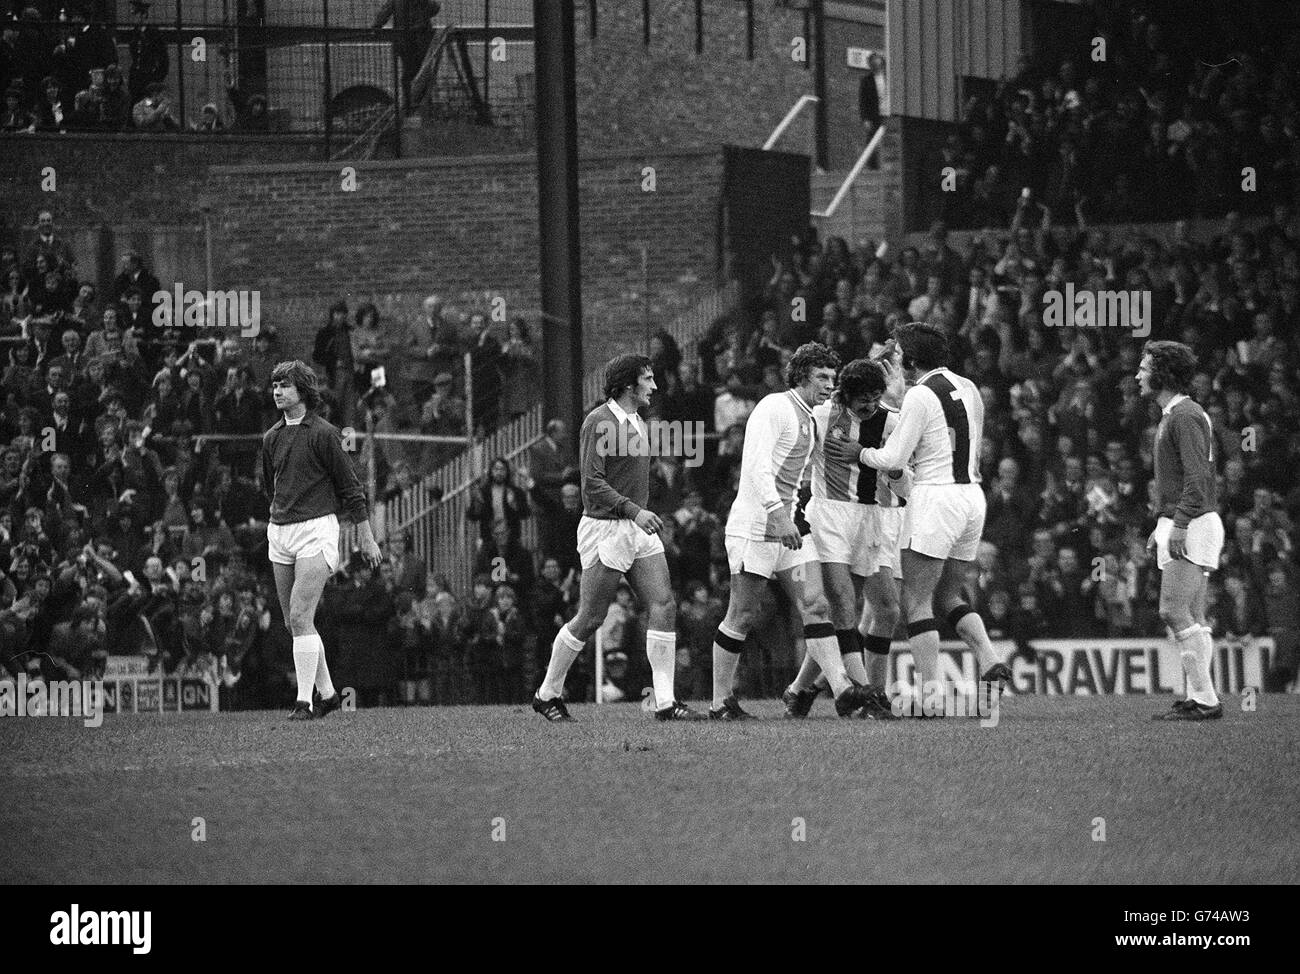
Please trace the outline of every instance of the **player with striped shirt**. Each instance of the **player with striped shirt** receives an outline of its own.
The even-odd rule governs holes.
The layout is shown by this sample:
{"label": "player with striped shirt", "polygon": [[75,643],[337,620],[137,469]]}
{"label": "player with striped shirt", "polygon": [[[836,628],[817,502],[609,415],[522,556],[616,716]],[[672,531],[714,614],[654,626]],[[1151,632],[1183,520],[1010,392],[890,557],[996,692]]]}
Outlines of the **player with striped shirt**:
{"label": "player with striped shirt", "polygon": [[[823,580],[847,676],[868,690],[868,702],[858,716],[873,719],[896,719],[883,687],[887,680],[889,644],[899,611],[892,572],[898,567],[898,530],[887,530],[885,516],[900,511],[911,485],[911,471],[905,469],[884,474],[857,461],[841,462],[829,459],[820,441],[836,437],[864,448],[881,446],[897,423],[897,411],[881,402],[887,386],[882,366],[861,358],[844,366],[833,398],[812,411],[819,435],[810,460],[811,494],[805,513],[820,557]],[[806,717],[821,687],[820,669],[808,654],[794,682],[783,694],[787,718]],[[864,616],[871,617],[869,636],[860,631],[857,592],[865,595]]]}
{"label": "player with striped shirt", "polygon": [[533,700],[533,709],[551,722],[572,721],[562,697],[567,673],[588,640],[601,625],[625,575],[647,610],[646,652],[651,666],[657,720],[705,720],[705,716],[676,700],[674,689],[676,661],[675,603],[661,537],[662,520],[647,507],[652,446],[648,429],[637,410],[648,405],[656,386],[649,357],[630,353],[613,358],[606,367],[605,402],[587,415],[579,435],[583,513],[576,536],[582,570],[578,613],[556,634],[546,675]]}
{"label": "player with striped shirt", "polygon": [[713,704],[709,717],[718,720],[742,720],[754,718],[740,707],[732,691],[743,643],[757,620],[761,598],[768,581],[774,577],[801,614],[806,651],[826,674],[834,694],[837,714],[845,718],[867,704],[866,692],[847,677],[823,587],[815,541],[803,535],[795,523],[795,507],[803,473],[818,434],[812,411],[830,396],[839,364],[839,356],[821,344],[811,343],[800,346],[787,366],[788,391],[766,395],[751,413],[746,423],[739,492],[731,507],[724,532],[731,577],[730,598],[726,616],[718,627],[713,648]]}
{"label": "player with striped shirt", "polygon": [[1141,393],[1157,401],[1162,412],[1155,439],[1155,483],[1160,515],[1146,547],[1156,549],[1161,578],[1159,613],[1180,656],[1187,684],[1187,694],[1156,720],[1193,721],[1222,718],[1224,711],[1215,690],[1210,666],[1213,649],[1212,631],[1206,623],[1205,602],[1209,572],[1217,568],[1224,539],[1224,527],[1216,509],[1217,491],[1213,430],[1205,410],[1186,394],[1196,369],[1195,353],[1186,345],[1170,341],[1146,342],[1137,375]]}
{"label": "player with striped shirt", "polygon": [[982,684],[1007,683],[1012,675],[1006,666],[997,661],[981,617],[962,598],[962,587],[976,555],[985,517],[985,498],[980,484],[979,458],[983,421],[983,403],[975,384],[947,368],[948,344],[943,330],[929,324],[913,323],[900,328],[895,338],[902,351],[900,367],[883,361],[888,386],[896,395],[903,391],[898,423],[882,448],[863,447],[838,440],[826,440],[826,455],[841,462],[856,459],[877,470],[897,470],[912,462],[915,478],[907,504],[901,548],[903,609],[908,623],[909,645],[923,695],[929,700],[946,697],[938,680],[939,634],[935,614],[940,611],[975,654]]}

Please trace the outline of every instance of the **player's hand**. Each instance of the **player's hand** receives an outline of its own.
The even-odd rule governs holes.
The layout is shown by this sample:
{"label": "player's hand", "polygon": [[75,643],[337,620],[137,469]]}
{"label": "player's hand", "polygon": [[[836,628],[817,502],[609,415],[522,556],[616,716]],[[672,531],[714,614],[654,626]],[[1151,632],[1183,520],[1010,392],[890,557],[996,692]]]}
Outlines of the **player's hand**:
{"label": "player's hand", "polygon": [[791,550],[799,550],[802,546],[802,536],[784,506],[772,514],[772,530],[779,542],[785,547]]}
{"label": "player's hand", "polygon": [[1174,527],[1170,535],[1169,544],[1169,550],[1171,558],[1176,559],[1183,558],[1186,554],[1186,544],[1187,528],[1182,528]]}
{"label": "player's hand", "polygon": [[1147,552],[1155,552],[1157,546],[1156,534],[1154,530],[1149,536],[1146,543],[1145,548]]}
{"label": "player's hand", "polygon": [[383,556],[379,546],[372,537],[363,542],[361,550],[362,555],[365,561],[370,568],[377,568],[383,560]]}
{"label": "player's hand", "polygon": [[648,535],[657,535],[662,531],[663,525],[661,519],[653,512],[648,509],[644,508],[634,517],[634,523]]}
{"label": "player's hand", "polygon": [[861,449],[860,445],[855,441],[847,440],[837,435],[833,436],[828,434],[824,439],[823,448],[827,458],[839,464],[849,465],[858,463]]}

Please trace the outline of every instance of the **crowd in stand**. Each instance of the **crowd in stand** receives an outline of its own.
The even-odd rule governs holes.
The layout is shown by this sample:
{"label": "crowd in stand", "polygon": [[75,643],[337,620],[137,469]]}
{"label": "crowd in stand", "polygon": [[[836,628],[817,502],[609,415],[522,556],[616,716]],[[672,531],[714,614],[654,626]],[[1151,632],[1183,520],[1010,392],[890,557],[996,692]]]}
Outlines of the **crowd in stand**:
{"label": "crowd in stand", "polygon": [[[132,24],[118,26],[87,5],[41,0],[14,4],[0,22],[0,90],[5,94],[0,120],[0,133],[67,132],[179,132],[182,127],[167,84],[170,65],[169,49],[159,28],[150,21],[150,0],[130,0]],[[236,83],[224,48],[217,52],[225,60],[227,111],[215,103],[207,103],[187,128],[196,133],[268,131],[268,99],[261,93],[243,91]],[[127,48],[127,64],[119,63],[119,43]]]}
{"label": "crowd in stand", "polygon": [[[1230,204],[1242,187],[1244,166],[1253,168],[1258,186],[1293,185],[1300,172],[1300,36],[1292,33],[1265,38],[1266,47],[1244,42],[1238,50],[1227,33],[1213,44],[1191,39],[1181,9],[1178,22],[1163,20],[1144,3],[1101,3],[1092,9],[1099,26],[1087,54],[1054,63],[1035,63],[1023,57],[1015,77],[1001,81],[991,93],[973,93],[962,108],[962,123],[942,147],[936,168],[953,167],[957,191],[934,194],[933,201],[951,227],[1005,226],[1025,188],[1062,223],[1071,221],[1076,208],[1091,222],[1169,221],[1183,215],[1220,216],[1233,207],[1252,212],[1252,204]],[[1255,211],[1266,212],[1269,194],[1261,191]]]}

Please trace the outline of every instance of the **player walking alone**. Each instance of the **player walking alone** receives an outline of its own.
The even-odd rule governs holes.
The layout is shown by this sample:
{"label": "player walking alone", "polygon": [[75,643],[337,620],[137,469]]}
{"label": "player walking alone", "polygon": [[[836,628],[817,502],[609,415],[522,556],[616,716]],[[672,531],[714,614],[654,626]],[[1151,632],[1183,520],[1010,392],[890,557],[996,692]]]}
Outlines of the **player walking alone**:
{"label": "player walking alone", "polygon": [[[292,638],[298,696],[290,720],[305,720],[322,717],[341,706],[341,697],[332,684],[322,641],[314,625],[315,612],[327,579],[339,567],[339,509],[358,526],[363,557],[373,568],[383,559],[371,530],[366,492],[343,449],[340,430],[313,412],[321,400],[315,373],[299,360],[278,363],[271,375],[273,400],[283,415],[263,436],[261,463],[263,489],[270,498],[268,546],[281,608]],[[313,706],[313,692],[320,696]]]}
{"label": "player walking alone", "polygon": [[1180,656],[1187,683],[1187,696],[1154,719],[1177,721],[1214,720],[1223,717],[1223,708],[1214,688],[1210,665],[1213,650],[1212,629],[1206,624],[1205,603],[1209,572],[1217,568],[1224,539],[1224,527],[1216,509],[1217,487],[1211,423],[1203,408],[1186,395],[1197,366],[1195,354],[1187,345],[1170,341],[1146,342],[1137,375],[1141,393],[1154,399],[1163,411],[1155,437],[1155,480],[1160,515],[1146,547],[1156,549],[1161,579],[1159,613]]}
{"label": "player walking alone", "polygon": [[630,353],[613,358],[606,367],[605,403],[587,415],[580,432],[580,464],[583,513],[576,536],[582,569],[578,612],[556,635],[544,680],[533,701],[533,709],[551,722],[572,721],[563,700],[564,681],[571,666],[603,621],[625,574],[647,611],[646,651],[651,667],[657,721],[708,719],[676,699],[674,685],[676,662],[675,604],[661,534],[661,518],[647,508],[652,447],[648,429],[638,413],[656,389],[650,358]]}

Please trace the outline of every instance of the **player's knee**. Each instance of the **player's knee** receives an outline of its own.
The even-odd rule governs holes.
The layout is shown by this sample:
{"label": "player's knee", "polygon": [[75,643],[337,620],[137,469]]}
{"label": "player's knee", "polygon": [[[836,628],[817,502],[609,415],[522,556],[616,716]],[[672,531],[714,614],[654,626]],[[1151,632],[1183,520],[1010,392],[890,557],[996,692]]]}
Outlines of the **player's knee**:
{"label": "player's knee", "polygon": [[800,601],[800,611],[805,621],[826,621],[829,617],[829,603],[824,593],[818,594]]}
{"label": "player's knee", "polygon": [[594,635],[599,626],[599,621],[580,611],[567,625],[570,632],[575,638],[584,643]]}
{"label": "player's knee", "polygon": [[648,608],[648,619],[652,627],[661,630],[671,630],[675,625],[675,603],[670,596],[662,600],[651,602]]}
{"label": "player's knee", "polygon": [[1176,631],[1184,629],[1194,621],[1190,609],[1186,606],[1162,603],[1159,607],[1159,615],[1163,623],[1168,627]]}
{"label": "player's knee", "polygon": [[309,613],[302,609],[291,609],[288,621],[288,628],[294,636],[310,634],[313,630],[314,622],[314,613]]}
{"label": "player's knee", "polygon": [[757,614],[754,610],[737,608],[733,606],[729,608],[724,624],[727,629],[738,635],[747,636],[755,626],[757,619]]}

